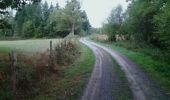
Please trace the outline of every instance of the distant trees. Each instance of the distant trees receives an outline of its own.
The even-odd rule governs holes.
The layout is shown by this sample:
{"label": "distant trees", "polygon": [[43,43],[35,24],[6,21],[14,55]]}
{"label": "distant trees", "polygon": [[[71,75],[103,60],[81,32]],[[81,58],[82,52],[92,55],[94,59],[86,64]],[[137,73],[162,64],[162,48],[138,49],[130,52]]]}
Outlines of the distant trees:
{"label": "distant trees", "polygon": [[169,1],[167,0],[128,0],[131,2],[126,12],[122,13],[122,10],[120,6],[113,10],[109,18],[107,23],[103,25],[103,27],[107,33],[112,34],[110,35],[114,36],[114,34],[122,34],[122,33],[126,34],[130,36],[133,36],[136,41],[142,41],[153,44],[153,45],[162,47],[166,42],[165,41],[169,39],[169,32],[170,32],[169,28],[167,28],[169,24],[169,20],[168,20],[170,16],[169,13],[170,13],[169,6]]}
{"label": "distant trees", "polygon": [[40,2],[42,0],[1,0],[0,3],[1,7],[0,5],[0,9],[1,13],[0,11],[1,15],[2,13],[6,13],[5,9],[6,10],[8,8],[10,8],[21,9],[27,2],[34,3]]}
{"label": "distant trees", "polygon": [[[4,31],[0,30],[0,34],[4,36],[8,36],[9,35],[4,35],[4,32],[6,32],[10,33],[10,36],[15,36],[25,38],[30,38],[35,37],[33,38],[50,37],[64,37],[69,34],[78,34],[85,33],[85,34],[89,32],[90,28],[91,27],[85,11],[83,11],[79,8],[81,7],[79,2],[77,0],[73,0],[67,1],[66,5],[64,8],[60,8],[59,4],[57,2],[56,6],[52,5],[51,4],[49,8],[47,1],[43,4],[40,2],[35,2],[38,0],[32,0],[32,2],[28,2],[28,4],[23,5],[21,9],[17,11],[15,17],[12,16],[9,18],[13,20],[12,23],[6,24],[5,28],[6,26],[7,29],[7,25],[9,25],[9,28],[12,28],[13,31],[12,34],[6,29],[4,29]],[[4,21],[6,19],[9,23],[9,19],[8,17],[4,17]]]}
{"label": "distant trees", "polygon": [[138,42],[142,42],[147,43],[162,49],[162,50],[169,51],[170,54],[170,51],[170,5],[170,1],[168,0],[128,0],[130,3],[126,12],[122,12],[122,10],[120,6],[112,10],[111,14],[108,19],[107,23],[104,24],[103,27],[104,32],[109,34],[110,37],[113,41],[116,34],[124,34],[129,37],[126,38],[133,40],[132,41]]}
{"label": "distant trees", "polygon": [[90,34],[91,25],[90,25],[87,15],[85,11],[82,11],[80,14],[80,15],[82,19],[81,18],[82,22],[82,29],[85,33]]}
{"label": "distant trees", "polygon": [[43,35],[41,28],[43,23],[43,16],[44,18],[43,14],[44,14],[42,10],[42,7],[40,3],[35,3],[37,4],[29,4],[25,6],[22,10],[17,12],[15,17],[16,25],[16,34],[19,36],[28,38],[33,37],[42,37]]}
{"label": "distant trees", "polygon": [[[83,31],[87,33],[88,32],[90,28],[90,24],[85,11],[81,11],[80,8],[80,3],[76,0],[70,0],[72,1],[68,1],[65,7],[65,8],[56,7],[50,14],[49,18],[48,20],[50,24],[51,22],[51,26],[52,24],[56,33],[61,33],[63,35],[74,34],[72,35],[76,34],[80,34]],[[64,33],[66,34],[63,34]]]}
{"label": "distant trees", "polygon": [[73,34],[74,36],[75,32],[75,31],[79,31],[80,33],[79,29],[80,31],[80,27],[81,25],[82,19],[80,15],[81,12],[80,7],[80,3],[76,0],[70,0],[72,1],[68,1],[66,5],[65,9],[63,9],[63,12],[64,16],[62,16],[66,19],[64,20],[68,20],[69,24],[71,25],[70,30],[71,28],[70,34]]}
{"label": "distant trees", "polygon": [[1,7],[0,5],[0,27],[1,31],[4,29],[11,29],[12,25],[11,27],[9,22],[8,24],[8,20],[6,18],[9,14],[9,9],[12,9],[21,10],[24,6],[25,5],[29,2],[30,3],[36,3],[42,1],[40,0],[1,0],[0,3]]}
{"label": "distant trees", "polygon": [[58,6],[54,7],[54,9],[51,5],[50,9],[51,8],[48,20],[47,21],[47,27],[46,27],[49,33],[51,33],[48,35],[52,36],[56,36],[54,35],[58,34],[58,36],[62,36],[63,37],[69,34],[69,32],[68,28],[70,25],[67,19],[66,20],[64,15],[63,17],[63,9]]}
{"label": "distant trees", "polygon": [[12,15],[12,11],[11,13],[10,11],[8,15],[3,15],[3,17],[4,18],[0,19],[0,37],[7,37],[5,36],[9,37],[7,36],[13,36],[14,32],[13,28],[14,26],[14,20]]}
{"label": "distant trees", "polygon": [[107,32],[111,40],[115,40],[115,35],[117,34],[121,34],[121,28],[123,20],[123,15],[122,6],[120,5],[118,6],[114,9],[112,10],[110,15],[107,20],[107,24],[106,22],[103,26],[103,30],[105,31],[106,34]]}

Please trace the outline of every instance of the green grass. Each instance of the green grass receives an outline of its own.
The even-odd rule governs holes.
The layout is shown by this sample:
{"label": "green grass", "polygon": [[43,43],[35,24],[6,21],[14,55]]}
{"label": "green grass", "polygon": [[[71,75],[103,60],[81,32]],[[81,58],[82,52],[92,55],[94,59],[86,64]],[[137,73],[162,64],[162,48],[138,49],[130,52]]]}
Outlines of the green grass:
{"label": "green grass", "polygon": [[55,75],[49,78],[48,81],[49,84],[46,89],[35,98],[35,100],[71,100],[77,100],[81,95],[85,86],[87,83],[93,69],[93,68],[95,61],[95,57],[93,53],[89,48],[82,44],[81,45],[81,50],[82,54],[78,61],[76,61],[73,65],[62,68],[61,72],[63,73],[61,75],[56,77]]}
{"label": "green grass", "polygon": [[5,53],[5,54],[10,52],[10,49],[9,48],[4,46],[2,48],[0,45],[0,53]]}
{"label": "green grass", "polygon": [[129,86],[127,78],[126,79],[125,75],[124,71],[123,71],[115,60],[115,59],[112,58],[110,54],[108,54],[112,60],[114,64],[114,68],[113,72],[114,74],[114,78],[115,76],[118,77],[114,79],[116,79],[114,84],[114,89],[116,90],[113,90],[113,95],[114,99],[119,100],[133,100],[133,94]]}
{"label": "green grass", "polygon": [[51,40],[52,40],[54,45],[55,44],[59,41],[60,41],[60,39],[38,39],[36,40],[24,40],[8,41],[0,41],[0,52],[5,52],[3,53],[7,52],[11,52],[9,51],[13,50],[25,52],[40,52],[46,50],[48,47],[49,49],[50,41]]}
{"label": "green grass", "polygon": [[114,45],[120,47],[127,48],[125,49],[131,50],[133,51],[142,53],[148,56],[152,57],[152,59],[157,60],[159,60],[170,64],[170,62],[169,57],[167,52],[162,50],[161,49],[150,44],[141,42],[127,41],[117,41],[119,42],[114,42]]}
{"label": "green grass", "polygon": [[107,47],[111,48],[116,51],[117,51],[126,56],[130,59],[137,63],[140,67],[143,70],[147,73],[156,81],[157,81],[160,86],[166,93],[166,94],[170,95],[170,65],[165,62],[163,62],[159,60],[153,59],[152,57],[145,54],[144,53],[130,50],[124,48],[119,46],[115,46],[115,44],[113,43],[101,43],[101,42],[99,43]]}

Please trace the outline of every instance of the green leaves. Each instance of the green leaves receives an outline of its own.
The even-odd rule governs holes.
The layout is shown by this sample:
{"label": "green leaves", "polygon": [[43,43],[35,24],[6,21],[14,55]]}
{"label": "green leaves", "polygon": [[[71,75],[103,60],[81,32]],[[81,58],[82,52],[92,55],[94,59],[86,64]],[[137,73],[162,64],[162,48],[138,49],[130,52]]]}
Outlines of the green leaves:
{"label": "green leaves", "polygon": [[106,22],[103,26],[103,31],[108,34],[111,40],[115,40],[115,35],[118,34],[122,34],[121,29],[121,28],[123,21],[123,13],[122,6],[120,5],[118,6],[114,9],[112,11],[110,15],[107,20],[107,24]]}
{"label": "green leaves", "polygon": [[156,25],[155,35],[159,37],[161,43],[164,49],[166,49],[170,50],[170,40],[169,42],[170,38],[170,2],[167,2],[161,9],[159,13],[154,17],[154,22]]}
{"label": "green leaves", "polygon": [[[22,5],[22,9],[16,12],[15,19],[12,13],[10,16],[10,18],[5,16],[9,16],[7,15],[3,15],[4,17],[4,19],[0,20],[0,28],[4,28],[3,32],[1,29],[0,32],[2,34],[6,34],[8,30],[6,29],[10,29],[12,31],[12,35],[24,38],[43,37],[64,37],[70,33],[77,34],[81,34],[81,32],[88,32],[90,29],[90,24],[85,11],[82,11],[80,8],[80,2],[76,0],[72,0],[67,2],[66,6],[63,8],[60,7],[58,3],[54,6],[51,4],[49,8],[47,1],[43,4],[38,2],[41,0],[29,0],[31,1],[30,3],[23,6]],[[20,0],[14,1],[16,0],[10,2],[24,2],[25,0],[20,1]],[[8,2],[6,1],[2,1],[3,3]],[[0,11],[1,13],[1,9],[0,7]],[[10,35],[6,35],[4,36],[8,36]],[[13,19],[12,20],[12,21],[9,20]]]}
{"label": "green leaves", "polygon": [[51,24],[51,25],[53,24],[52,28],[54,31],[53,33],[57,35],[58,34],[63,32],[67,32],[64,34],[68,35],[70,33],[76,34],[80,34],[81,30],[83,30],[87,32],[90,28],[90,24],[87,17],[86,13],[80,9],[80,3],[76,0],[71,0],[70,2],[69,0],[64,8],[60,8],[58,5],[57,3],[57,5],[50,14],[48,20],[49,23],[46,24]]}
{"label": "green leaves", "polygon": [[[141,42],[145,43],[150,44],[164,50],[167,54],[163,56],[165,56],[169,58],[170,52],[170,1],[168,0],[130,0],[133,2],[130,2],[129,6],[124,14],[122,14],[121,9],[119,8],[114,9],[108,19],[108,23],[106,23],[103,27],[104,31],[109,34],[113,41],[115,37],[115,34],[128,34],[126,35],[125,35],[127,39],[129,39],[135,42]],[[120,19],[122,15],[124,15],[123,19],[122,17],[122,24],[119,23],[120,22],[119,19]]]}

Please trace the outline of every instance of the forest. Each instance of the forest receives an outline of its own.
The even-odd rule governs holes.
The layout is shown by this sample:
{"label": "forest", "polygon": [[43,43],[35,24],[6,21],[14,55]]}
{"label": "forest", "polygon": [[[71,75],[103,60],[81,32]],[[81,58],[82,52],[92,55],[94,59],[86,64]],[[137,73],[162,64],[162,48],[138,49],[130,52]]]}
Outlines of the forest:
{"label": "forest", "polygon": [[[8,11],[3,10],[3,7],[0,9],[5,12],[1,12],[0,34],[0,38],[27,38],[37,38],[64,37],[68,35],[70,33],[82,35],[89,34],[90,28],[91,26],[85,11],[81,10],[80,4],[78,1],[74,0],[70,2],[68,1],[65,7],[63,8],[60,7],[59,3],[58,3],[54,6],[53,7],[54,3],[49,6],[47,2],[43,3],[39,1],[35,0],[33,1],[25,2],[21,0],[22,1],[21,3],[27,3],[27,4],[19,6],[14,6],[14,10],[12,9],[6,10]],[[8,2],[4,0],[2,3],[6,4],[7,6]],[[18,5],[20,5],[20,3],[18,3]],[[12,3],[12,0],[8,0],[11,1]],[[17,12],[16,13],[16,14],[13,13]]]}
{"label": "forest", "polygon": [[[159,50],[157,51],[162,50],[162,52],[158,54],[154,54],[156,59],[157,57],[165,60],[169,63],[170,51],[170,5],[170,1],[168,0],[127,0],[129,3],[128,7],[126,11],[123,11],[122,6],[120,5],[112,10],[112,11],[106,22],[103,25],[103,29],[102,27],[103,32],[108,34],[110,38],[111,41],[116,41],[116,35],[122,36],[122,34],[126,41],[127,40],[131,41],[131,44],[136,43],[135,45],[138,46],[144,46],[141,48],[145,48],[146,46],[140,44],[145,44],[153,48],[157,48]],[[158,52],[153,52],[156,53]]]}

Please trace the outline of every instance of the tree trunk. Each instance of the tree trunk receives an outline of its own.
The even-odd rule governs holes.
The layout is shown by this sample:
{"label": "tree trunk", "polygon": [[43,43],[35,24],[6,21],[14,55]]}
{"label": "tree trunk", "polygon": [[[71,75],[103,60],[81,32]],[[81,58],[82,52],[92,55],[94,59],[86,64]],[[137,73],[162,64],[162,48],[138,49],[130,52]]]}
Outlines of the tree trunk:
{"label": "tree trunk", "polygon": [[71,33],[71,34],[69,35],[74,36],[75,24],[73,21]]}
{"label": "tree trunk", "polygon": [[53,52],[52,48],[53,50],[52,43],[52,39],[50,42],[50,54],[49,58],[50,56],[49,63],[49,67],[50,71],[53,71],[54,69],[54,65],[53,56]]}

